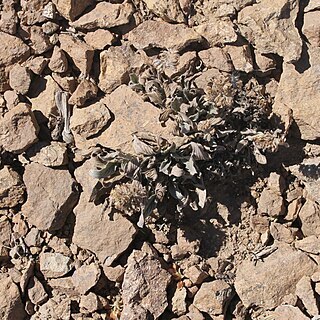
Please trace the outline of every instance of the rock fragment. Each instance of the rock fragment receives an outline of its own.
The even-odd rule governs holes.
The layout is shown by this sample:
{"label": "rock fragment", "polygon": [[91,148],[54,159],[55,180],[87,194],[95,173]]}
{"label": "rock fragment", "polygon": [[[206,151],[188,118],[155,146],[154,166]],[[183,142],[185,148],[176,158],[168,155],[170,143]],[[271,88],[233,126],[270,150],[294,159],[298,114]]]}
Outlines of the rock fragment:
{"label": "rock fragment", "polygon": [[18,173],[12,170],[12,169],[5,165],[0,171],[0,208],[10,208],[14,207],[19,204],[23,203],[24,197],[25,188],[22,180]]}
{"label": "rock fragment", "polygon": [[25,93],[26,95],[29,90],[29,89],[31,82],[31,76],[29,72],[26,68],[22,66],[17,64],[10,70],[9,77],[9,81],[10,87],[16,91],[16,92],[24,95]]}
{"label": "rock fragment", "polygon": [[84,106],[87,100],[96,97],[97,93],[98,93],[98,89],[97,85],[92,82],[92,81],[84,79],[80,83],[76,89],[73,93],[69,100],[69,104],[79,106]]}
{"label": "rock fragment", "polygon": [[213,280],[215,281],[204,283],[202,284],[199,290],[196,294],[194,298],[194,302],[193,303],[195,307],[201,311],[205,312],[212,316],[218,315],[223,313],[228,302],[232,297],[232,289],[225,281],[221,280]]}
{"label": "rock fragment", "polygon": [[287,320],[293,320],[291,319],[300,320],[307,320],[310,318],[305,315],[302,312],[299,308],[291,305],[281,305],[280,307],[279,305],[271,315],[276,319]]}
{"label": "rock fragment", "polygon": [[17,18],[17,14],[16,14],[13,1],[3,1],[2,3],[0,23],[0,30],[6,33],[13,35],[16,33],[18,19]]}
{"label": "rock fragment", "polygon": [[48,36],[43,32],[41,27],[36,26],[32,26],[30,29],[30,39],[32,43],[31,47],[34,51],[35,54],[41,54],[46,52],[52,48],[52,44],[50,41]]}
{"label": "rock fragment", "polygon": [[125,272],[125,268],[120,265],[113,267],[105,266],[104,264],[103,269],[104,273],[107,278],[111,281],[117,282],[119,283],[123,281],[124,274]]}
{"label": "rock fragment", "polygon": [[253,304],[264,309],[271,309],[280,305],[284,300],[287,295],[295,293],[295,287],[299,280],[304,276],[311,276],[317,268],[315,263],[307,255],[300,251],[295,250],[287,244],[277,243],[278,249],[267,257],[265,257],[263,262],[258,260],[256,264],[254,262],[246,260],[241,263],[238,267],[236,275],[235,284],[236,291],[245,307]]}
{"label": "rock fragment", "polygon": [[76,204],[78,196],[76,189],[76,183],[68,171],[64,170],[49,168],[36,163],[32,163],[26,166],[23,178],[27,189],[28,198],[22,209],[30,224],[34,225],[40,230],[49,230],[51,231],[60,229],[64,224],[68,215]]}
{"label": "rock fragment", "polygon": [[2,261],[7,259],[9,256],[9,251],[11,240],[11,236],[12,232],[11,225],[9,221],[6,217],[1,217],[0,220],[0,261],[2,264]]}
{"label": "rock fragment", "polygon": [[202,38],[200,34],[182,24],[171,24],[161,21],[157,21],[147,20],[139,25],[128,34],[128,39],[133,45],[137,49],[148,49],[156,47],[157,48],[181,50],[193,43],[201,42]]}
{"label": "rock fragment", "polygon": [[53,72],[62,73],[66,72],[68,69],[68,62],[65,54],[64,51],[59,48],[60,47],[55,46],[51,57],[48,66]]}
{"label": "rock fragment", "polygon": [[46,278],[58,278],[63,276],[67,274],[72,268],[72,262],[70,258],[65,256],[60,253],[51,253],[47,252],[45,253],[41,253],[40,256],[40,270]]}
{"label": "rock fragment", "polygon": [[[170,281],[171,277],[169,273],[162,268],[160,262],[156,257],[138,250],[134,250],[128,259],[128,266],[125,273],[122,286],[123,294],[123,300],[124,308],[121,316],[123,320],[134,319],[139,319],[146,314],[146,311],[153,315],[154,319],[158,319],[164,311],[168,305],[166,289]],[[136,309],[135,305],[139,305],[139,310]]]}
{"label": "rock fragment", "polygon": [[295,242],[295,246],[296,248],[308,253],[315,254],[320,254],[320,239],[314,235],[311,235]]}
{"label": "rock fragment", "polygon": [[177,288],[172,299],[172,312],[178,316],[180,316],[186,313],[187,311],[186,296],[187,298],[187,289],[184,287],[180,288]]}
{"label": "rock fragment", "polygon": [[24,103],[19,103],[19,104],[7,112],[4,117],[0,121],[0,145],[6,150],[10,152],[17,153],[21,153],[29,147],[38,140],[37,136],[39,129],[37,122],[33,113],[29,105]]}
{"label": "rock fragment", "polygon": [[21,22],[21,24],[26,25],[35,25],[35,24],[44,22],[47,19],[42,15],[44,7],[48,4],[49,0],[22,0],[21,3],[21,8],[22,10],[18,12],[19,17]]}
{"label": "rock fragment", "polygon": [[94,9],[83,15],[77,20],[70,24],[77,29],[88,30],[94,30],[98,28],[110,28],[122,25],[129,23],[129,21],[133,13],[133,7],[131,3],[125,2],[121,4],[112,3],[106,2],[99,2]]}
{"label": "rock fragment", "polygon": [[231,72],[232,71],[232,67],[231,63],[228,62],[228,57],[226,53],[222,48],[217,47],[213,47],[206,50],[201,51],[198,53],[205,66],[208,68],[215,68],[221,71],[227,72]]}
{"label": "rock fragment", "polygon": [[185,22],[185,18],[182,10],[181,9],[179,0],[169,1],[171,0],[145,0],[145,2],[149,10],[158,16],[163,20],[167,22],[172,22],[183,23]]}
{"label": "rock fragment", "polygon": [[25,67],[30,70],[34,73],[38,75],[41,75],[43,72],[49,61],[50,60],[41,56],[36,56],[38,57],[33,57],[27,60],[24,64]]}
{"label": "rock fragment", "polygon": [[84,38],[85,42],[93,48],[98,50],[102,50],[107,46],[111,46],[115,38],[113,34],[110,31],[102,29],[98,29],[98,30],[92,32],[88,32],[85,36]]}
{"label": "rock fragment", "polygon": [[33,277],[29,280],[28,289],[28,296],[31,302],[35,305],[39,305],[43,303],[48,299],[48,295],[45,290],[43,286],[39,280],[35,277]]}
{"label": "rock fragment", "polygon": [[311,46],[320,47],[320,11],[312,11],[304,14],[304,22],[302,31],[304,35],[307,39]]}
{"label": "rock fragment", "polygon": [[84,265],[77,269],[72,276],[72,281],[77,291],[81,294],[86,294],[90,289],[96,285],[101,275],[101,270],[96,264],[92,263],[89,265]]}
{"label": "rock fragment", "polygon": [[301,221],[302,227],[301,225],[301,229],[303,233],[306,237],[314,235],[316,236],[320,236],[320,225],[319,221],[320,217],[320,205],[313,201],[309,200],[307,200],[302,207],[299,212],[299,217]]}
{"label": "rock fragment", "polygon": [[83,13],[85,9],[94,3],[94,1],[92,0],[84,1],[64,0],[52,0],[55,5],[57,10],[60,14],[62,16],[66,19],[72,21],[74,21],[76,17]]}

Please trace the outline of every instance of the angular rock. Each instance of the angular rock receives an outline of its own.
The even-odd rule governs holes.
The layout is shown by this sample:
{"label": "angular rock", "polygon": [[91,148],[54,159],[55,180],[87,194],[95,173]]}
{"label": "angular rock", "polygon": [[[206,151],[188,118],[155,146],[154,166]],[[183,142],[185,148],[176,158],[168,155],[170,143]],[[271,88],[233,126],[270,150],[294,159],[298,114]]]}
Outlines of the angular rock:
{"label": "angular rock", "polygon": [[288,243],[292,243],[294,241],[295,237],[291,229],[287,227],[283,224],[274,222],[271,222],[270,229],[270,233],[274,240],[280,241]]}
{"label": "angular rock", "polygon": [[298,1],[294,0],[263,0],[256,4],[248,6],[241,10],[238,16],[238,23],[241,33],[259,52],[264,54],[273,53],[277,54],[283,57],[285,62],[292,62],[296,61],[300,58],[302,50],[302,42],[295,24],[299,8]]}
{"label": "angular rock", "polygon": [[98,89],[97,85],[92,82],[92,81],[84,79],[80,83],[76,89],[73,93],[68,102],[72,105],[80,106],[84,106],[87,100],[88,100],[97,96],[98,90]]}
{"label": "angular rock", "polygon": [[301,229],[303,233],[306,237],[314,235],[316,236],[320,236],[320,205],[310,200],[307,200],[300,210],[299,213],[299,217],[301,221],[301,225],[302,223]]}
{"label": "angular rock", "polygon": [[76,222],[73,237],[73,242],[79,247],[92,251],[99,258],[100,262],[109,265],[120,255],[126,250],[134,238],[136,231],[134,225],[121,215],[116,215],[114,221],[110,220],[108,216],[103,214],[103,205],[96,205],[89,200],[92,189],[97,181],[88,174],[93,164],[91,161],[86,161],[80,168],[76,169],[75,174],[77,180],[81,185],[83,189],[79,202],[74,211],[76,215]]}
{"label": "angular rock", "polygon": [[72,115],[71,120],[70,127],[73,132],[87,139],[94,135],[96,135],[104,129],[110,121],[112,117],[110,111],[104,103],[99,101],[99,102],[92,104],[85,108],[75,108]]}
{"label": "angular rock", "polygon": [[274,317],[274,319],[289,320],[295,319],[296,320],[307,320],[310,318],[306,316],[305,316],[299,308],[291,305],[281,305],[276,308],[274,312],[270,315]]}
{"label": "angular rock", "polygon": [[64,51],[59,48],[60,47],[55,46],[51,57],[48,66],[53,72],[62,73],[66,72],[68,69],[68,62],[65,54]]}
{"label": "angular rock", "polygon": [[117,4],[106,2],[99,2],[94,9],[85,14],[71,24],[71,25],[77,29],[88,30],[94,30],[98,28],[110,28],[122,25],[129,23],[131,17],[133,13],[133,7],[129,2],[125,2],[121,4]]}
{"label": "angular rock", "polygon": [[33,113],[29,105],[24,103],[21,103],[16,106],[7,112],[4,117],[0,121],[0,145],[6,150],[10,152],[17,153],[21,153],[38,140],[37,136],[39,129],[37,122]]}
{"label": "angular rock", "polygon": [[227,55],[224,50],[218,47],[212,47],[212,48],[198,52],[199,56],[207,68],[215,68],[221,71],[227,72],[231,72],[232,71],[232,67],[231,63],[230,63]]}
{"label": "angular rock", "polygon": [[0,208],[10,208],[14,207],[19,204],[23,203],[24,197],[25,188],[22,180],[18,173],[14,171],[5,165],[0,171]]}
{"label": "angular rock", "polygon": [[309,2],[305,8],[304,9],[305,14],[307,12],[309,12],[315,10],[319,10],[320,8],[320,0],[312,0],[314,1],[309,1]]}
{"label": "angular rock", "polygon": [[202,283],[208,276],[208,274],[202,270],[201,269],[200,267],[196,266],[192,266],[183,271],[184,276],[191,280],[192,283],[198,285]]}
{"label": "angular rock", "polygon": [[39,305],[43,303],[48,299],[48,295],[45,290],[43,286],[39,280],[35,277],[34,277],[30,279],[28,286],[28,296],[31,302],[35,305]]}
{"label": "angular rock", "polygon": [[85,314],[88,313],[92,313],[102,308],[103,308],[103,298],[98,296],[92,292],[91,292],[86,295],[81,296],[80,303],[79,302],[80,311]]}
{"label": "angular rock", "polygon": [[320,254],[320,239],[314,235],[313,235],[302,239],[295,242],[295,246],[296,248],[308,253],[315,254]]}
{"label": "angular rock", "polygon": [[53,73],[52,76],[52,77],[57,84],[65,91],[71,93],[73,93],[76,89],[78,85],[78,83],[77,79],[73,76],[62,76],[62,75],[57,73]]}
{"label": "angular rock", "polygon": [[210,46],[215,46],[228,43],[233,43],[237,41],[238,37],[235,31],[234,26],[230,18],[223,19],[219,19],[211,18],[209,22],[200,25],[195,27],[194,30],[200,35],[207,40]]}
{"label": "angular rock", "polygon": [[6,260],[9,256],[9,251],[11,240],[12,231],[10,221],[5,217],[1,217],[0,220],[0,262],[2,262],[2,260]]}
{"label": "angular rock", "polygon": [[85,36],[84,38],[85,42],[93,48],[95,49],[102,50],[107,46],[111,46],[114,40],[114,36],[110,31],[102,29],[98,29],[98,30],[92,32],[88,32]]}
{"label": "angular rock", "polygon": [[[318,123],[318,120],[320,116],[320,111],[318,107],[318,103],[320,96],[319,90],[317,90],[317,85],[320,74],[318,66],[320,62],[320,47],[316,48],[310,48],[308,52],[310,59],[310,67],[305,67],[306,59],[301,59],[295,66],[291,64],[284,64],[282,73],[277,93],[273,107],[273,111],[278,114],[284,119],[288,114],[290,108],[293,112],[293,117],[299,129],[301,135],[301,139],[306,140],[314,140],[320,138],[320,131]],[[302,97],[309,96],[307,100]]]}
{"label": "angular rock", "polygon": [[89,265],[84,265],[77,269],[76,270],[72,276],[72,281],[77,291],[81,294],[86,294],[90,289],[96,285],[101,275],[101,270],[96,264],[92,263]]}
{"label": "angular rock", "polygon": [[21,8],[22,10],[18,12],[21,23],[21,24],[26,25],[35,25],[35,24],[44,22],[47,19],[42,15],[44,7],[48,4],[50,0],[21,0],[20,2]]}
{"label": "angular rock", "polygon": [[48,300],[45,304],[41,305],[38,310],[31,318],[31,320],[46,319],[70,319],[71,317],[71,300],[64,295],[64,294],[60,295],[56,295],[52,298]]}
{"label": "angular rock", "polygon": [[307,39],[311,46],[320,47],[320,11],[312,11],[304,14],[304,22],[302,31],[304,35]]}
{"label": "angular rock", "polygon": [[202,38],[197,32],[190,28],[189,28],[182,24],[171,24],[161,21],[157,21],[147,20],[142,23],[132,30],[128,35],[128,39],[133,45],[137,49],[148,49],[156,47],[157,48],[174,49],[178,51],[182,50],[187,46],[193,43],[201,42]]}
{"label": "angular rock", "polygon": [[28,91],[31,83],[31,76],[27,69],[24,67],[17,64],[10,70],[9,77],[9,81],[10,87],[16,91],[17,93],[24,94],[22,95],[27,94]]}
{"label": "angular rock", "polygon": [[41,75],[43,72],[49,61],[50,60],[41,56],[37,56],[39,57],[32,57],[32,58],[27,60],[24,64],[25,67],[30,70],[34,73],[38,75]]}
{"label": "angular rock", "polygon": [[53,289],[60,293],[65,294],[69,297],[75,297],[79,296],[79,294],[75,288],[73,283],[72,280],[71,276],[68,277],[48,279],[48,283],[52,289]]}
{"label": "angular rock", "polygon": [[272,55],[266,55],[259,52],[255,52],[255,60],[258,67],[261,72],[266,73],[276,68],[276,61]]}
{"label": "angular rock", "polygon": [[94,3],[94,0],[83,1],[65,0],[52,0],[55,5],[57,10],[60,14],[62,16],[66,19],[72,21],[78,16],[82,13],[83,13],[86,8]]}
{"label": "angular rock", "polygon": [[282,243],[277,243],[278,249],[263,260],[256,263],[245,259],[238,267],[235,280],[235,285],[236,291],[245,307],[251,305],[255,305],[264,309],[271,309],[277,307],[284,301],[286,296],[290,294],[294,294],[296,285],[303,276],[311,276],[317,269],[315,262],[302,252],[295,250],[289,245]]}
{"label": "angular rock", "polygon": [[119,283],[123,281],[124,274],[125,272],[125,268],[120,265],[117,265],[114,267],[105,266],[104,264],[103,269],[104,273],[107,278],[111,281],[117,282]]}
{"label": "angular rock", "polygon": [[91,68],[93,60],[94,52],[93,48],[92,48],[84,42],[70,35],[66,34],[59,34],[59,40],[61,45],[61,49],[65,51],[71,58],[76,67],[80,70],[83,75],[89,75]]}
{"label": "angular rock", "polygon": [[17,285],[13,282],[11,277],[5,273],[1,273],[0,276],[0,318],[3,319],[9,320],[24,319],[26,315],[24,309],[20,296],[20,293]]}
{"label": "angular rock", "polygon": [[186,296],[187,298],[187,289],[184,287],[180,288],[177,288],[172,299],[172,312],[177,315],[180,316],[186,313],[187,311]]}
{"label": "angular rock", "polygon": [[5,92],[3,96],[6,103],[6,108],[10,110],[11,109],[17,105],[19,104],[20,100],[18,95],[15,91],[11,90],[9,90]]}
{"label": "angular rock", "polygon": [[313,290],[310,277],[306,276],[303,276],[297,284],[296,287],[296,294],[300,299],[305,307],[309,315],[314,316],[318,315],[319,314],[319,310],[317,306],[317,303],[314,291]]}
{"label": "angular rock", "polygon": [[25,172],[23,177],[27,190],[28,198],[22,209],[30,224],[34,225],[40,230],[47,230],[51,231],[60,229],[64,224],[68,215],[76,204],[78,197],[75,181],[67,170],[54,169],[35,163],[31,163],[25,167]]}
{"label": "angular rock", "polygon": [[266,214],[271,217],[277,217],[282,215],[286,212],[285,211],[284,201],[281,195],[281,194],[274,192],[275,191],[268,188],[265,188],[262,192],[259,200],[258,207],[258,214]]}
{"label": "angular rock", "polygon": [[[124,307],[121,316],[122,320],[135,319],[146,319],[140,317],[145,315],[146,311],[153,315],[154,319],[158,319],[164,311],[168,305],[167,298],[167,294],[166,290],[171,278],[170,274],[162,268],[160,262],[156,257],[138,250],[134,250],[128,259],[128,265],[124,276],[124,280],[122,286],[123,296],[123,303]],[[134,307],[137,305],[140,306],[138,310]]]}
{"label": "angular rock", "polygon": [[35,54],[40,54],[44,53],[52,48],[52,44],[50,41],[48,36],[43,32],[41,27],[36,26],[32,26],[30,29],[30,39],[32,43],[31,47],[34,51]]}
{"label": "angular rock", "polygon": [[42,26],[43,32],[48,35],[52,35],[53,34],[57,31],[58,31],[60,27],[59,24],[55,23],[51,21],[49,21],[45,23]]}
{"label": "angular rock", "polygon": [[233,291],[231,287],[223,280],[213,280],[215,281],[204,283],[202,284],[199,290],[195,295],[193,305],[199,310],[207,313],[212,316],[221,314],[224,312],[226,305],[233,295]]}
{"label": "angular rock", "polygon": [[179,0],[146,0],[144,1],[147,6],[149,10],[158,16],[163,20],[167,22],[172,22],[183,23],[185,22],[185,18],[180,6]]}
{"label": "angular rock", "polygon": [[253,60],[251,54],[250,49],[248,45],[241,45],[237,46],[233,45],[226,45],[225,50],[229,55],[232,61],[232,63],[236,71],[237,70],[242,71],[248,73],[253,71]]}
{"label": "angular rock", "polygon": [[72,268],[72,262],[70,258],[63,255],[59,253],[51,253],[47,252],[45,253],[41,253],[39,262],[40,264],[40,270],[46,278],[58,278],[63,276],[67,274]]}
{"label": "angular rock", "polygon": [[18,18],[17,20],[17,15],[15,11],[14,5],[14,1],[3,1],[1,10],[2,9],[0,21],[0,30],[6,33],[13,35],[16,33]]}

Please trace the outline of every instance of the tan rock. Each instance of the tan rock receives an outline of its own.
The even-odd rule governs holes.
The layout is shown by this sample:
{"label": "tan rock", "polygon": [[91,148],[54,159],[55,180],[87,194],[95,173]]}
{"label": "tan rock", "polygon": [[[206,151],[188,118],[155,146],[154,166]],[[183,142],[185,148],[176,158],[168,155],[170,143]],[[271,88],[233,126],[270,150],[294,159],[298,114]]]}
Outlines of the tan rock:
{"label": "tan rock", "polygon": [[41,54],[51,49],[52,45],[50,41],[48,36],[43,32],[41,27],[36,26],[32,26],[30,29],[30,39],[32,43],[31,47],[34,51],[35,54]]}
{"label": "tan rock", "polygon": [[73,76],[63,76],[60,74],[56,73],[52,73],[52,79],[65,91],[71,93],[73,93],[76,89],[78,85],[78,83],[77,79]]}
{"label": "tan rock", "polygon": [[35,226],[40,230],[59,230],[64,224],[68,215],[76,204],[78,196],[76,189],[76,183],[67,170],[54,169],[46,167],[36,163],[31,163],[25,167],[25,172],[23,177],[27,190],[28,197],[26,202],[23,207],[24,214],[27,218],[29,223]]}
{"label": "tan rock", "polygon": [[180,288],[177,288],[172,299],[172,312],[178,316],[180,316],[186,313],[187,311],[186,299],[187,295],[187,289],[184,287]]}
{"label": "tan rock", "polygon": [[295,250],[289,245],[281,243],[277,243],[278,249],[268,256],[264,258],[264,262],[258,260],[255,264],[253,261],[245,260],[238,267],[235,282],[235,289],[245,307],[253,304],[264,309],[271,309],[280,305],[284,300],[287,295],[295,293],[295,287],[299,280],[305,275],[310,276],[316,271],[317,267],[314,261],[310,259],[307,255],[300,251]]}
{"label": "tan rock", "polygon": [[272,55],[266,55],[259,52],[255,52],[255,60],[258,67],[261,72],[265,73],[270,71],[276,68],[276,62]]}
{"label": "tan rock", "polygon": [[11,109],[17,105],[19,104],[20,100],[18,95],[15,91],[11,90],[5,91],[3,96],[6,103],[6,107],[10,110]]}
{"label": "tan rock", "polygon": [[67,277],[59,278],[54,278],[48,279],[48,283],[52,289],[53,289],[60,293],[65,294],[69,297],[77,297],[80,295],[79,294],[75,288],[71,276]]}
{"label": "tan rock", "polygon": [[226,45],[225,50],[229,55],[232,61],[233,67],[234,65],[235,70],[242,71],[248,73],[253,71],[253,60],[251,54],[250,49],[248,45],[241,45],[237,46],[233,45]]}
{"label": "tan rock", "polygon": [[96,264],[92,263],[89,265],[83,265],[74,272],[72,276],[72,280],[74,285],[76,289],[80,294],[84,294],[88,292],[91,288],[95,286],[100,278],[101,274],[101,270],[100,269]]}
{"label": "tan rock", "polygon": [[[147,319],[140,316],[146,316],[146,312],[152,314],[155,319],[158,319],[164,311],[168,305],[166,289],[170,282],[171,278],[170,274],[165,270],[162,267],[159,261],[156,257],[138,250],[134,250],[128,259],[128,265],[124,277],[122,288],[123,293],[122,295],[124,308],[121,316],[123,320],[134,319]],[[134,306],[138,305],[139,309]]]}
{"label": "tan rock", "polygon": [[281,305],[276,308],[274,312],[270,313],[272,314],[270,315],[274,317],[274,319],[289,320],[295,319],[296,320],[307,320],[310,318],[306,316],[305,316],[301,310],[297,307],[290,305]]}
{"label": "tan rock", "polygon": [[319,222],[320,216],[320,205],[310,200],[307,200],[305,204],[302,207],[299,213],[299,217],[301,221],[302,224],[301,229],[305,237],[314,235],[316,236],[320,236],[320,226]]}
{"label": "tan rock", "polygon": [[[9,83],[9,75],[10,67],[1,67],[0,65],[0,93],[4,93],[6,91],[11,89]],[[1,59],[0,57],[0,61],[1,63]]]}
{"label": "tan rock", "polygon": [[[299,71],[299,70],[304,68],[305,60],[303,59],[296,64],[295,66],[290,64],[284,64],[279,86],[273,107],[273,111],[278,114],[284,119],[288,113],[289,108],[293,110],[293,117],[299,129],[301,135],[301,139],[306,140],[314,140],[320,137],[320,131],[318,121],[320,114],[318,106],[318,102],[320,95],[319,91],[316,88],[320,74],[318,66],[320,62],[320,48],[311,48],[307,51],[310,57],[310,67],[303,72]],[[308,99],[304,99],[305,95],[309,97]]]}
{"label": "tan rock", "polygon": [[128,36],[128,40],[132,43],[135,48],[140,49],[147,49],[157,47],[157,48],[174,49],[178,51],[183,49],[190,44],[195,43],[202,41],[202,37],[195,31],[193,29],[189,28],[182,24],[171,24],[161,21],[157,21],[147,20],[139,25],[130,32]]}
{"label": "tan rock", "polygon": [[119,283],[123,281],[124,274],[125,272],[125,268],[120,265],[116,265],[115,267],[111,267],[104,265],[103,268],[104,273],[107,278],[111,281],[117,282]]}
{"label": "tan rock", "polygon": [[111,119],[111,115],[109,110],[104,103],[99,101],[99,102],[92,104],[85,108],[75,108],[72,115],[71,120],[70,127],[73,132],[87,139],[94,135],[99,134],[107,125]]}
{"label": "tan rock", "polygon": [[28,296],[30,300],[34,305],[38,305],[42,304],[48,299],[48,295],[45,290],[43,286],[39,280],[35,277],[33,277],[29,280],[28,289]]}
{"label": "tan rock", "polygon": [[20,3],[21,7],[21,11],[18,12],[19,16],[21,23],[21,24],[26,25],[35,25],[35,24],[44,22],[47,19],[42,15],[45,5],[51,0],[21,0]]}
{"label": "tan rock", "polygon": [[55,295],[54,297],[50,299],[44,304],[40,306],[38,310],[32,317],[33,318],[37,320],[40,319],[51,319],[49,318],[58,319],[70,319],[71,317],[71,300],[64,295]]}
{"label": "tan rock", "polygon": [[107,46],[111,46],[114,41],[115,37],[114,36],[110,31],[102,29],[98,29],[98,30],[92,32],[88,32],[85,36],[84,39],[86,43],[90,46],[95,49],[102,50]]}
{"label": "tan rock", "polygon": [[59,24],[55,23],[51,21],[49,21],[47,22],[42,25],[42,29],[45,34],[50,35],[54,34],[55,32],[59,30],[60,27]]}
{"label": "tan rock", "polygon": [[195,52],[186,52],[180,56],[179,57],[178,63],[175,65],[171,65],[165,66],[163,70],[166,75],[171,79],[183,74],[192,68],[197,60],[197,56]]}
{"label": "tan rock", "polygon": [[30,53],[30,49],[22,40],[17,37],[8,34],[3,32],[0,32],[1,43],[0,52],[0,66],[7,66],[17,62],[21,62],[20,63],[24,61],[29,57]]}
{"label": "tan rock", "polygon": [[82,13],[83,13],[86,8],[94,3],[94,1],[92,0],[84,1],[64,0],[53,0],[53,2],[56,6],[57,11],[59,12],[61,16],[62,16],[68,20],[73,21],[78,16]]}
{"label": "tan rock", "polygon": [[300,299],[305,307],[309,315],[314,316],[318,315],[319,313],[319,308],[318,310],[315,294],[312,287],[311,280],[309,276],[305,276],[300,279],[300,280],[296,285],[296,294]]}
{"label": "tan rock", "polygon": [[300,240],[298,240],[295,242],[295,246],[296,248],[308,253],[315,254],[320,254],[320,239],[314,235],[310,235],[312,236],[309,236]]}
{"label": "tan rock", "polygon": [[88,100],[97,96],[98,90],[98,89],[97,85],[92,82],[92,81],[84,79],[85,80],[81,80],[81,81],[69,99],[69,104],[79,106],[84,106],[87,100]]}
{"label": "tan rock", "polygon": [[40,270],[46,278],[58,278],[63,276],[67,274],[72,268],[72,262],[70,258],[63,255],[59,253],[51,253],[47,252],[45,253],[41,253],[39,262],[40,264]]}
{"label": "tan rock", "polygon": [[2,264],[2,261],[8,259],[9,255],[9,251],[11,240],[12,231],[10,221],[5,217],[1,217],[0,220],[0,261]]}
{"label": "tan rock", "polygon": [[299,10],[298,1],[294,0],[263,0],[256,4],[248,6],[241,10],[238,16],[238,24],[241,32],[244,37],[251,42],[258,51],[263,54],[274,53],[284,57],[284,62],[293,62],[299,60],[302,50],[302,41],[295,26],[298,10]]}
{"label": "tan rock", "polygon": [[212,46],[223,44],[236,42],[238,37],[234,29],[234,26],[230,18],[220,19],[211,18],[209,22],[199,25],[194,28],[197,33],[207,40],[211,47]]}
{"label": "tan rock", "polygon": [[282,215],[286,212],[285,211],[284,201],[281,195],[273,190],[269,189],[270,188],[265,188],[261,193],[258,205],[258,214],[266,214],[271,217],[277,217]]}
{"label": "tan rock", "polygon": [[186,226],[184,226],[182,230],[182,228],[177,229],[177,244],[180,248],[181,250],[185,252],[185,254],[190,254],[190,253],[194,254],[198,252],[200,248],[200,241],[197,237],[197,235],[193,230],[193,229]]}
{"label": "tan rock", "polygon": [[0,276],[0,316],[2,319],[13,320],[20,319],[24,319],[26,315],[24,309],[20,296],[20,293],[18,287],[12,280],[12,278],[5,273],[1,273]]}
{"label": "tan rock", "polygon": [[14,171],[5,165],[0,171],[0,208],[14,207],[19,204],[23,203],[24,199],[24,195],[25,189],[21,178],[18,173]]}
{"label": "tan rock", "polygon": [[65,54],[64,51],[59,48],[60,47],[55,46],[48,66],[53,72],[62,73],[66,72],[68,69],[68,62]]}
{"label": "tan rock", "polygon": [[261,234],[262,234],[269,230],[269,226],[270,222],[268,217],[267,216],[259,215],[254,215],[250,217],[250,225],[253,230]]}
{"label": "tan rock", "polygon": [[101,308],[101,304],[97,295],[92,292],[91,292],[86,295],[81,296],[80,303],[79,302],[80,311],[82,311],[82,313],[92,313],[96,311]]}
{"label": "tan rock", "polygon": [[195,320],[205,320],[205,319],[201,312],[192,304],[189,307],[189,311],[187,315],[190,319]]}
{"label": "tan rock", "polygon": [[224,311],[228,302],[232,296],[232,289],[225,281],[221,280],[213,280],[215,281],[204,283],[202,284],[199,290],[195,295],[193,303],[196,308],[203,312],[205,312],[212,316],[222,314]]}
{"label": "tan rock", "polygon": [[59,40],[61,45],[61,49],[65,51],[71,58],[76,67],[80,70],[82,74],[87,75],[90,73],[91,68],[93,60],[94,50],[88,45],[84,42],[70,35],[66,34],[59,34]]}
{"label": "tan rock", "polygon": [[78,29],[89,30],[93,30],[99,28],[110,28],[122,25],[129,23],[129,21],[133,13],[133,7],[131,3],[125,2],[121,4],[117,4],[106,2],[99,2],[94,9],[85,14],[71,24],[74,27]]}
{"label": "tan rock", "polygon": [[185,22],[185,18],[182,10],[181,10],[179,1],[177,0],[172,1],[168,0],[146,0],[144,1],[147,6],[149,10],[158,16],[163,20],[167,22],[174,22],[183,23]]}
{"label": "tan rock", "polygon": [[9,81],[10,87],[16,91],[17,93],[24,94],[22,95],[27,94],[28,91],[31,83],[31,76],[27,69],[24,67],[17,64],[10,70],[9,77]]}
{"label": "tan rock", "polygon": [[37,56],[39,57],[32,57],[32,58],[27,60],[24,64],[25,67],[30,70],[34,73],[38,75],[41,75],[47,65],[49,61],[50,60],[41,56]]}
{"label": "tan rock", "polygon": [[309,1],[309,2],[305,8],[304,7],[304,12],[307,12],[315,10],[319,10],[320,8],[320,0],[311,0],[313,1]]}
{"label": "tan rock", "polygon": [[15,107],[8,111],[5,115],[0,121],[0,145],[6,150],[10,152],[17,153],[21,153],[38,140],[37,136],[39,128],[34,115],[30,108],[30,106],[24,103],[20,103]]}
{"label": "tan rock", "polygon": [[184,276],[191,280],[192,283],[195,284],[201,284],[208,276],[209,275],[198,266],[192,266],[183,271]]}
{"label": "tan rock", "polygon": [[200,58],[203,62],[206,67],[209,68],[215,68],[221,71],[227,72],[231,72],[232,70],[232,66],[230,62],[228,61],[228,57],[224,50],[218,47],[212,47],[212,48],[205,50],[201,51],[198,53]]}
{"label": "tan rock", "polygon": [[311,46],[320,47],[320,11],[312,11],[304,14],[304,22],[302,31],[304,35],[307,39]]}
{"label": "tan rock", "polygon": [[0,30],[6,33],[8,33],[14,35],[16,32],[16,28],[18,20],[17,17],[14,6],[14,1],[3,1],[2,4],[2,9],[0,21]]}
{"label": "tan rock", "polygon": [[293,242],[295,238],[293,233],[291,229],[280,223],[272,222],[271,221],[270,229],[270,233],[274,240],[280,241],[288,243],[292,243]]}

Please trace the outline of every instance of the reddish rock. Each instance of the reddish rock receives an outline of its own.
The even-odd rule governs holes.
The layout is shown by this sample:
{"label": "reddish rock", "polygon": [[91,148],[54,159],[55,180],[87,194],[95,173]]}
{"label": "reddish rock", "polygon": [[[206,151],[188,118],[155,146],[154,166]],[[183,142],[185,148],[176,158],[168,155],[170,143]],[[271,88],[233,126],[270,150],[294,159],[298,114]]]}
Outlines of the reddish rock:
{"label": "reddish rock", "polygon": [[26,95],[29,90],[29,89],[31,82],[31,76],[27,68],[17,64],[10,70],[9,77],[9,81],[10,87],[16,91],[16,92],[24,95],[25,93]]}
{"label": "reddish rock", "polygon": [[92,81],[84,79],[80,83],[69,99],[69,104],[79,106],[84,106],[87,100],[88,100],[97,96],[98,90],[98,89],[97,85],[92,82]]}
{"label": "reddish rock", "polygon": [[65,54],[64,51],[59,48],[60,47],[55,46],[48,66],[53,72],[62,73],[66,72],[68,69],[68,62]]}
{"label": "reddish rock", "polygon": [[95,49],[102,50],[107,46],[111,46],[115,38],[113,34],[110,31],[102,29],[98,29],[98,30],[92,32],[88,32],[85,36],[84,38],[85,42],[93,48]]}
{"label": "reddish rock", "polygon": [[78,16],[82,13],[83,13],[86,8],[94,3],[94,0],[83,1],[65,0],[53,0],[53,2],[56,6],[57,11],[59,12],[61,16],[62,16],[68,20],[73,21]]}

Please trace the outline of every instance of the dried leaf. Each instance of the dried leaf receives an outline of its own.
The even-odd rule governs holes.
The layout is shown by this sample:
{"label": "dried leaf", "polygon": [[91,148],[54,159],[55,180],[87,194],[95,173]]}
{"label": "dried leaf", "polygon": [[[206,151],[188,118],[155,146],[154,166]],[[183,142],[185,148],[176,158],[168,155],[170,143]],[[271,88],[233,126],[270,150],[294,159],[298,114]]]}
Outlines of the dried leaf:
{"label": "dried leaf", "polygon": [[142,141],[135,135],[133,135],[133,147],[135,151],[136,154],[141,155],[154,155],[155,153],[153,149],[149,145]]}

